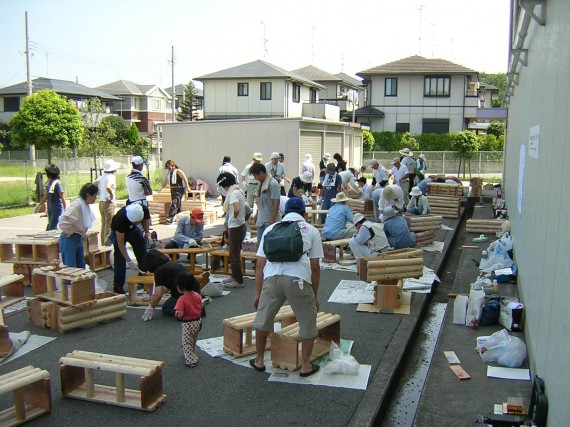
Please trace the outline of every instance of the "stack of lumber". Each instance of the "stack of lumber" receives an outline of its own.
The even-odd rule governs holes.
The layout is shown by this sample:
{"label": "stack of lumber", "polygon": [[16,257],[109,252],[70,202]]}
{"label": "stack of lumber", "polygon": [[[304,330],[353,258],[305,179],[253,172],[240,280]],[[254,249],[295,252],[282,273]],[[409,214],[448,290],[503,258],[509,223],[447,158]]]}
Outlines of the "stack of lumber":
{"label": "stack of lumber", "polygon": [[429,230],[425,231],[415,232],[416,238],[416,245],[419,247],[426,246],[434,242],[435,240],[435,231],[433,230]]}
{"label": "stack of lumber", "polygon": [[345,192],[348,197],[352,199],[357,199],[362,197],[362,193],[355,190],[351,188],[352,189],[347,189]]}
{"label": "stack of lumber", "polygon": [[423,274],[423,250],[414,248],[406,248],[385,253],[375,257],[359,258],[358,263],[359,279],[367,282],[392,280],[407,278],[420,278]]}
{"label": "stack of lumber", "polygon": [[369,214],[373,212],[372,200],[359,198],[361,199],[348,199],[347,205],[353,213]]}
{"label": "stack of lumber", "polygon": [[405,217],[409,225],[410,231],[414,232],[431,231],[435,231],[441,229],[443,216],[439,215],[410,215]]}
{"label": "stack of lumber", "polygon": [[457,184],[439,183],[431,182],[433,183],[428,183],[427,192],[428,195],[440,196],[453,197],[457,197],[461,198],[463,195],[463,187]]}
{"label": "stack of lumber", "polygon": [[161,192],[153,192],[152,196],[147,197],[148,200],[152,200],[154,202],[158,202],[165,203],[170,202],[170,204],[172,200],[171,196],[170,191],[165,191]]}
{"label": "stack of lumber", "polygon": [[166,218],[168,217],[168,213],[172,204],[170,200],[168,202],[156,201],[148,201],[148,206],[151,217],[151,225],[161,224],[166,222]]}
{"label": "stack of lumber", "polygon": [[202,211],[206,211],[206,204],[205,200],[185,200],[187,201],[182,201],[181,205],[181,209],[184,211],[190,211],[196,209],[201,209]]}
{"label": "stack of lumber", "polygon": [[487,234],[495,234],[498,229],[502,226],[505,220],[497,220],[493,219],[487,220],[478,220],[470,219],[466,221],[466,230],[468,233]]}
{"label": "stack of lumber", "polygon": [[427,195],[428,201],[431,208],[431,212],[434,214],[440,215],[447,218],[458,218],[460,214],[461,202],[461,198],[454,196],[437,196]]}

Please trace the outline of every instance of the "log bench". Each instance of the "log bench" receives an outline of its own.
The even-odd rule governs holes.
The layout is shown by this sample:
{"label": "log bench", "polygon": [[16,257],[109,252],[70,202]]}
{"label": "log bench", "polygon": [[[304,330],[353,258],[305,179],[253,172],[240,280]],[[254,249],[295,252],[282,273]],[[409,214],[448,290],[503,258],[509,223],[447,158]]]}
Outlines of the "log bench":
{"label": "log bench", "polygon": [[406,214],[404,217],[408,223],[410,231],[415,232],[431,231],[431,230],[435,231],[441,229],[443,217],[440,215],[412,215]]}
{"label": "log bench", "polygon": [[164,254],[169,256],[175,262],[177,261],[180,254],[187,254],[190,264],[190,271],[194,274],[204,271],[202,268],[197,269],[196,264],[196,255],[201,254],[205,254],[205,270],[209,269],[208,268],[208,255],[213,251],[209,248],[197,247],[191,247],[187,248],[160,249],[158,250]]}
{"label": "log bench", "polygon": [[246,267],[246,262],[247,260],[251,260],[255,263],[258,257],[255,252],[246,252],[242,251],[240,254],[242,273],[245,276],[255,276],[255,270],[247,270]]}
{"label": "log bench", "polygon": [[58,271],[53,267],[49,266],[35,269],[32,274],[32,288],[35,295],[42,299],[54,301],[60,304],[78,306],[91,304],[95,302],[95,281],[98,276],[94,273],[83,269],[63,266]]}
{"label": "log bench", "polygon": [[59,261],[59,236],[56,238],[38,238],[26,237],[5,239],[0,242],[2,263],[8,263],[31,264],[49,264],[55,261]]}
{"label": "log bench", "polygon": [[[162,370],[164,366],[164,362],[83,351],[76,350],[59,359],[62,396],[99,403],[107,404],[148,411],[154,411],[166,398],[162,388]],[[115,387],[95,384],[94,377],[94,371],[106,371],[115,373],[116,380]],[[140,376],[139,390],[125,389],[125,374]]]}
{"label": "log bench", "polygon": [[229,249],[220,249],[216,250],[212,250],[210,253],[211,259],[211,269],[212,273],[230,274]]}
{"label": "log bench", "polygon": [[[271,341],[271,360],[274,367],[293,371],[301,368],[301,338],[299,332],[299,325],[296,321],[295,323],[285,327],[279,331],[272,334]],[[316,338],[310,360],[314,360],[330,352],[331,340],[340,345],[340,315],[321,312],[317,314],[317,322],[318,334]]]}
{"label": "log bench", "polygon": [[[130,306],[135,306],[148,305],[150,302],[150,297],[154,292],[154,274],[147,274],[140,276],[136,275],[128,277],[125,282],[128,288],[128,297],[127,304]],[[200,285],[202,289],[209,281],[210,271],[205,271],[200,274],[195,276]],[[144,286],[144,290],[149,296],[147,297],[138,297],[138,286]],[[167,292],[157,305],[162,306],[165,301],[169,298],[169,294]]]}
{"label": "log bench", "polygon": [[482,220],[468,219],[466,222],[466,230],[468,233],[487,234],[496,234],[497,230],[501,228],[505,220],[495,220],[497,219]]}
{"label": "log bench", "polygon": [[[223,342],[223,348],[225,352],[236,357],[240,357],[255,353],[256,349],[255,339],[253,337],[252,324],[256,314],[255,312],[229,318],[223,320],[224,331]],[[279,311],[275,317],[275,322],[280,322],[283,328],[297,322],[293,312],[290,306],[284,306]],[[271,332],[268,341],[267,339],[266,349],[271,348]]]}
{"label": "log bench", "polygon": [[24,276],[17,274],[8,275],[0,277],[0,324],[4,325],[4,309],[25,299],[23,282]]}
{"label": "log bench", "polygon": [[0,395],[12,392],[13,396],[14,406],[0,412],[0,425],[5,426],[17,426],[40,416],[51,411],[52,407],[50,380],[50,375],[48,371],[35,368],[31,365],[0,376]]}
{"label": "log bench", "polygon": [[323,251],[324,255],[323,262],[333,263],[337,262],[337,258],[336,254],[338,248],[339,251],[339,259],[342,260],[344,255],[343,252],[345,247],[348,246],[349,239],[338,239],[340,240],[323,241]]}
{"label": "log bench", "polygon": [[408,248],[387,252],[374,257],[359,258],[358,263],[359,279],[367,282],[390,280],[408,278],[420,278],[423,274],[423,250],[416,248]]}

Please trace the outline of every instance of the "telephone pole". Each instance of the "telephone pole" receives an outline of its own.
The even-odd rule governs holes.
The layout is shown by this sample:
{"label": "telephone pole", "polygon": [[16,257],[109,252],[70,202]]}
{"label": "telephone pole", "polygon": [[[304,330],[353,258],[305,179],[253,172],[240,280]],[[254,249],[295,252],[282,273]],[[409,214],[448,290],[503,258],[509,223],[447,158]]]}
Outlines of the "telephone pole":
{"label": "telephone pole", "polygon": [[175,109],[176,91],[174,83],[174,46],[172,46],[171,60],[172,70],[172,122],[175,122]]}
{"label": "telephone pole", "polygon": [[[30,51],[29,42],[28,19],[28,14],[26,10],[25,15],[25,34],[26,56],[26,66],[27,72],[26,70],[27,76],[26,82],[27,92],[27,96],[30,96],[32,93],[32,88],[30,66]],[[33,167],[37,166],[36,165],[36,160],[35,145],[30,143],[29,150],[29,157]]]}

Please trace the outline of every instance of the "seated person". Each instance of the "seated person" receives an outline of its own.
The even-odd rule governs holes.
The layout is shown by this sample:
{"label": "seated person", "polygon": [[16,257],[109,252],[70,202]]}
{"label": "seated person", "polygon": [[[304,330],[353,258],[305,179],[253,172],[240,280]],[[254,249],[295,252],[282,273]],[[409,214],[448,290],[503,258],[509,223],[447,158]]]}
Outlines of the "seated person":
{"label": "seated person", "polygon": [[304,189],[301,188],[297,190],[295,194],[297,198],[298,197],[301,198],[305,204],[305,206],[310,206],[312,205],[314,201],[310,196],[306,194]]}
{"label": "seated person", "polygon": [[291,185],[289,189],[288,196],[290,198],[294,197],[299,189],[303,189],[306,194],[310,195],[312,191],[312,176],[310,172],[306,171],[301,174],[301,175],[296,177],[291,181]]}
{"label": "seated person", "polygon": [[430,214],[431,210],[427,197],[423,195],[419,187],[415,185],[410,193],[410,200],[407,206],[407,212],[413,215],[426,215]]}
{"label": "seated person", "polygon": [[203,238],[204,222],[204,212],[198,208],[191,211],[190,216],[182,216],[178,222],[175,234],[169,242],[165,246],[166,249],[170,249],[194,247],[199,245]]}
{"label": "seated person", "polygon": [[323,240],[335,240],[347,238],[355,232],[354,228],[351,226],[347,228],[347,222],[353,222],[353,215],[349,207],[346,204],[349,198],[343,192],[339,192],[331,201],[335,203],[329,210],[323,229],[322,234]]}
{"label": "seated person", "polygon": [[367,199],[372,199],[372,192],[373,190],[371,186],[367,184],[367,178],[363,176],[357,179],[359,189],[362,194],[362,198]]}
{"label": "seated person", "polygon": [[401,215],[397,214],[396,210],[392,207],[387,207],[384,211],[384,232],[391,247],[395,249],[400,249],[414,247],[416,246],[416,237],[414,233],[410,232],[407,222]]}
{"label": "seated person", "polygon": [[372,222],[367,220],[363,214],[358,213],[354,215],[353,222],[358,234],[348,241],[350,248],[355,259],[375,256],[382,252],[389,250],[389,244],[386,236],[384,233],[382,224]]}
{"label": "seated person", "polygon": [[209,198],[211,197],[211,189],[209,185],[206,182],[199,179],[194,179],[193,177],[189,177],[188,180],[189,185],[191,190],[202,190],[206,192],[206,197]]}

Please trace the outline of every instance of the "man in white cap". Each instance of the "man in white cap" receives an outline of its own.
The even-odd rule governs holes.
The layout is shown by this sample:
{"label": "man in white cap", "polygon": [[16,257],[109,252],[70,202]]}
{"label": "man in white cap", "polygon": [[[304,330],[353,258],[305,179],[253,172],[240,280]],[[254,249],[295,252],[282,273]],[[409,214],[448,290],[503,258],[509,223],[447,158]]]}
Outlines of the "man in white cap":
{"label": "man in white cap", "polygon": [[263,158],[260,152],[253,153],[252,162],[246,165],[240,175],[240,179],[243,189],[246,193],[247,198],[245,199],[248,205],[252,210],[254,207],[254,193],[259,183],[253,176],[250,172],[250,169],[253,164],[262,162]]}
{"label": "man in white cap", "polygon": [[406,209],[409,214],[416,215],[426,215],[430,214],[431,210],[427,197],[424,195],[418,186],[415,186],[410,193],[410,200],[408,204]]}
{"label": "man in white cap", "polygon": [[310,197],[312,190],[312,181],[313,177],[311,175],[309,171],[304,171],[300,176],[293,178],[288,194],[289,199],[296,196],[299,189],[303,189],[305,193]]}
{"label": "man in white cap", "polygon": [[319,178],[321,185],[327,172],[327,166],[331,157],[330,153],[324,153],[323,157],[319,163],[319,169],[320,171]]}
{"label": "man in white cap", "polygon": [[393,207],[387,207],[384,211],[384,232],[391,247],[395,249],[400,249],[414,247],[416,246],[416,237],[414,233],[410,231],[406,221],[401,215],[399,215]]}
{"label": "man in white cap", "polygon": [[415,161],[413,158],[413,152],[410,151],[409,148],[405,148],[400,151],[401,159],[400,158],[401,164],[407,168],[409,174],[408,179],[409,177],[409,184],[408,189],[404,190],[407,194],[410,188],[414,186],[414,180],[416,175],[415,166]]}
{"label": "man in white cap", "polygon": [[379,216],[380,220],[383,220],[383,214],[384,210],[388,207],[395,207],[402,212],[404,205],[404,196],[402,190],[400,186],[394,184],[390,184],[385,187],[382,193],[378,204]]}
{"label": "man in white cap", "polygon": [[400,162],[400,158],[395,157],[392,162],[393,167],[391,173],[393,180],[392,184],[399,185],[404,195],[404,203],[408,203],[409,183],[409,173],[407,167]]}
{"label": "man in white cap", "polygon": [[374,222],[368,221],[363,214],[358,213],[354,215],[353,222],[355,227],[358,231],[358,234],[349,240],[349,246],[355,259],[375,256],[382,252],[389,250],[389,246],[388,241],[384,233],[382,225]]}
{"label": "man in white cap", "polygon": [[279,162],[280,157],[280,153],[276,152],[273,152],[270,157],[270,161],[265,164],[266,169],[267,173],[273,177],[277,181],[281,187],[281,195],[285,195],[284,188],[285,169],[283,163]]}
{"label": "man in white cap", "polygon": [[109,238],[111,231],[111,221],[115,211],[116,175],[116,171],[120,165],[120,164],[112,160],[108,160],[104,162],[103,174],[92,183],[99,187],[99,209],[101,217],[101,231],[100,238],[102,246],[108,246],[111,244]]}
{"label": "man in white cap", "polygon": [[347,223],[352,223],[353,219],[353,215],[350,209],[346,204],[349,199],[344,192],[339,192],[331,201],[335,203],[329,210],[323,229],[322,234],[323,240],[335,240],[347,238],[355,232],[354,228],[351,224],[347,227]]}
{"label": "man in white cap", "polygon": [[309,172],[311,175],[311,182],[313,181],[315,174],[315,166],[313,162],[312,156],[310,153],[305,155],[305,159],[302,165],[301,172],[302,175],[305,172]]}
{"label": "man in white cap", "polygon": [[[146,240],[141,231],[139,224],[142,224],[146,236],[149,235],[150,213],[147,207],[139,203],[131,203],[118,211],[112,218],[110,240],[114,247],[114,280],[113,289],[115,293],[124,293],[124,284],[126,277],[126,269],[127,267],[137,273],[140,271],[146,271],[144,266],[143,259],[147,252],[147,247]],[[126,247],[126,243],[130,243],[137,261],[132,261]]]}
{"label": "man in white cap", "polygon": [[371,159],[368,165],[372,168],[375,182],[376,182],[371,198],[373,202],[374,221],[378,221],[381,219],[379,217],[378,204],[382,194],[383,189],[388,182],[389,177],[386,168],[376,159]]}
{"label": "man in white cap", "polygon": [[134,156],[131,160],[132,169],[130,173],[126,178],[126,185],[128,196],[127,204],[136,202],[148,207],[146,196],[152,195],[152,189],[148,180],[142,173],[144,162],[143,158],[140,156]]}

